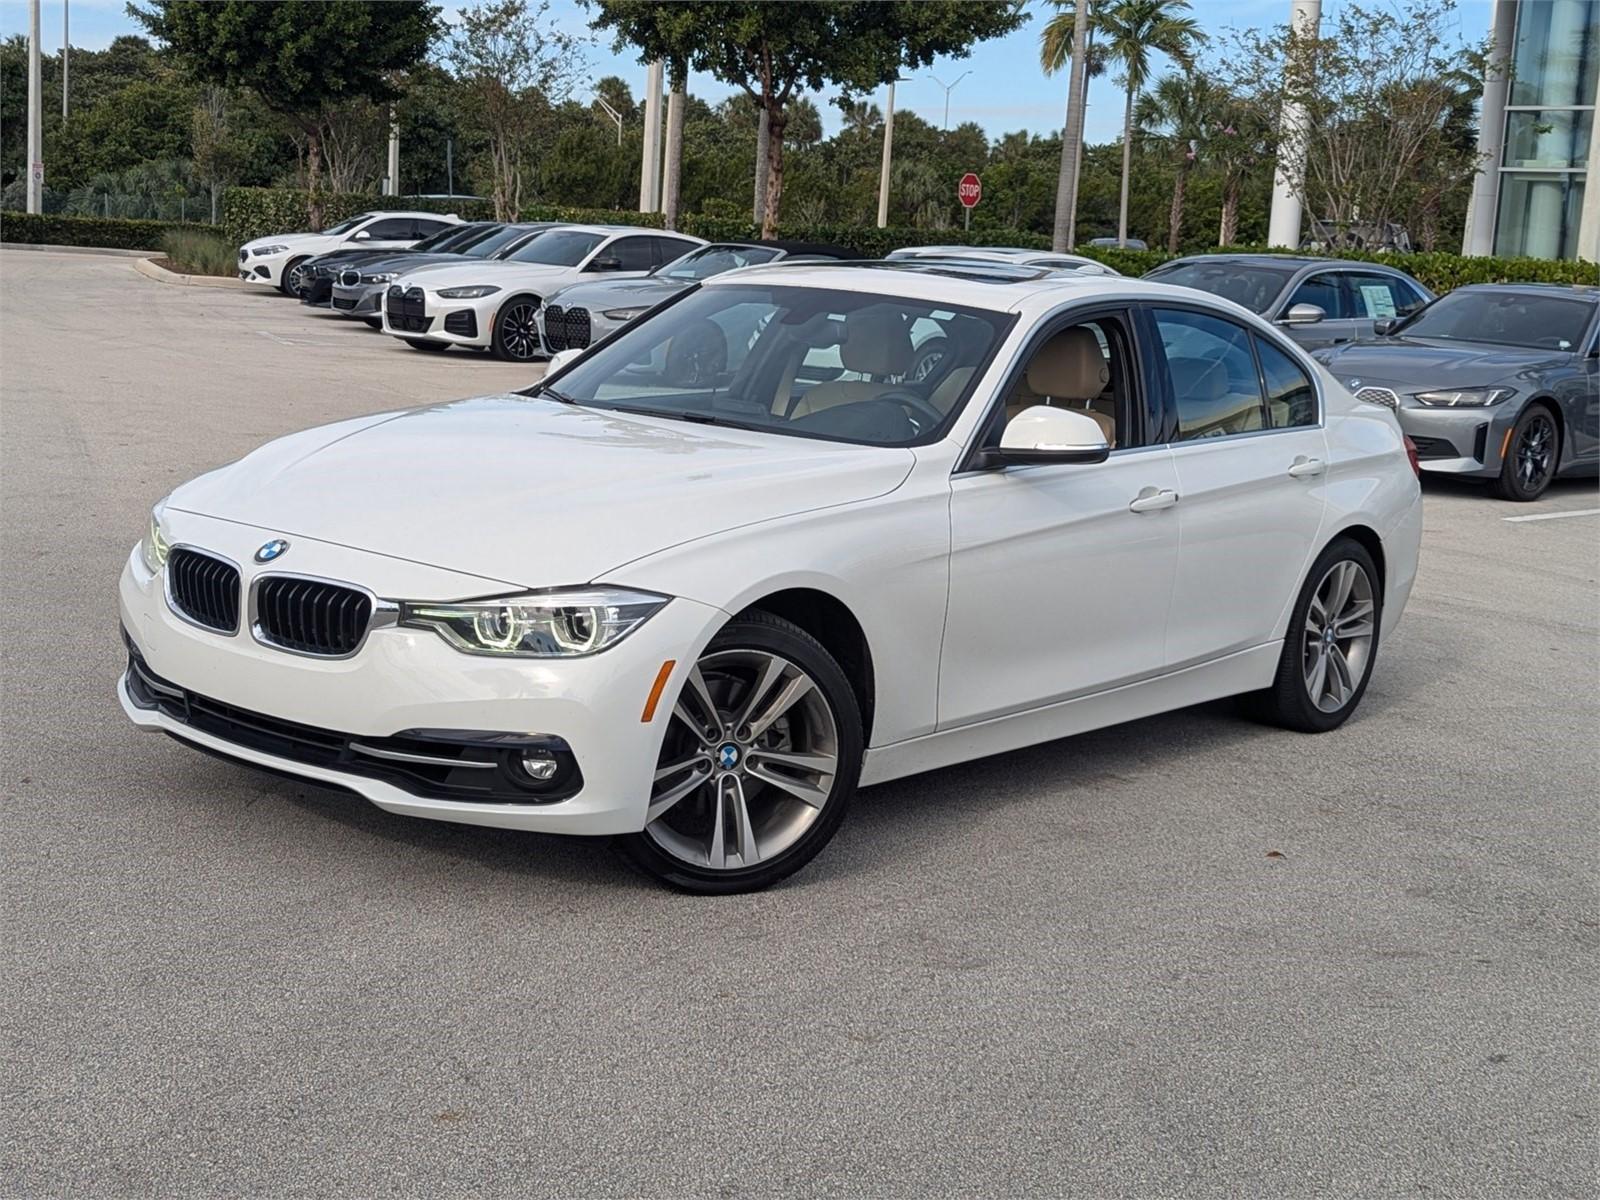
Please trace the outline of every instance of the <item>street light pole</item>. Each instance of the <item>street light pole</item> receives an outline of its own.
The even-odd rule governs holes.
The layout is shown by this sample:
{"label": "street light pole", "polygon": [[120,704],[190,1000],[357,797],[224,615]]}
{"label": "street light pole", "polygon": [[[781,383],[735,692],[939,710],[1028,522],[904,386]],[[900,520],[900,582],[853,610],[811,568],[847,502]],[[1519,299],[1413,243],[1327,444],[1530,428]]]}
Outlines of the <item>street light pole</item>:
{"label": "street light pole", "polygon": [[621,114],[610,104],[604,98],[596,95],[595,102],[616,127],[617,145],[621,147],[624,120]]}
{"label": "street light pole", "polygon": [[28,72],[28,103],[27,126],[28,173],[26,206],[29,213],[38,214],[42,211],[42,117],[40,38],[40,0],[30,0],[30,26]]}
{"label": "street light pole", "polygon": [[883,142],[877,216],[877,227],[883,228],[887,226],[893,130],[895,82],[891,80],[888,85]]}
{"label": "street light pole", "polygon": [[930,71],[929,76],[945,90],[945,99],[943,129],[948,130],[950,95],[954,88],[972,72],[969,70],[964,72],[952,83],[946,84]]}

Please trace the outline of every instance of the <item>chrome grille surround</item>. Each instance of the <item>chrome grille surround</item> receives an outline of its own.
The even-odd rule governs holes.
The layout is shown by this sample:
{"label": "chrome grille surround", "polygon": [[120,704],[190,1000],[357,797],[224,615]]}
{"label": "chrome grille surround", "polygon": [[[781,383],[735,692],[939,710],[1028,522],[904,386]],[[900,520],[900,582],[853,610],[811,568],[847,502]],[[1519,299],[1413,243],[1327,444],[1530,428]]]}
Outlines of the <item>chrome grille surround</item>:
{"label": "chrome grille surround", "polygon": [[[358,653],[372,630],[398,623],[399,605],[381,599],[366,588],[344,581],[294,573],[269,572],[258,575],[251,581],[248,600],[248,618],[252,638],[260,644],[282,652],[326,660],[348,659]],[[335,603],[346,606],[337,613],[331,608]],[[287,585],[302,584],[299,590]]]}
{"label": "chrome grille surround", "polygon": [[237,563],[214,552],[186,544],[174,544],[170,548],[162,583],[165,601],[170,611],[186,623],[215,634],[234,637],[239,631],[240,592],[242,574]]}
{"label": "chrome grille surround", "polygon": [[1399,400],[1397,395],[1392,389],[1370,385],[1362,387],[1354,393],[1356,399],[1365,402],[1383,406],[1396,411],[1399,406]]}

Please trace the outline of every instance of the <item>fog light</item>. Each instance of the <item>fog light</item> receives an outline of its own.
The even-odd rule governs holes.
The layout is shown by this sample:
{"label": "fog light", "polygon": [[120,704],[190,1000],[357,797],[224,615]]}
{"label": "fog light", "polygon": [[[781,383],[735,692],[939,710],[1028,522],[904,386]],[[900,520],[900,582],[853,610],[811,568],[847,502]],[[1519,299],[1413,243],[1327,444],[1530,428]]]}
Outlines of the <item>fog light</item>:
{"label": "fog light", "polygon": [[540,750],[531,750],[523,753],[520,762],[521,770],[533,780],[543,783],[551,781],[557,775],[558,763],[548,751]]}

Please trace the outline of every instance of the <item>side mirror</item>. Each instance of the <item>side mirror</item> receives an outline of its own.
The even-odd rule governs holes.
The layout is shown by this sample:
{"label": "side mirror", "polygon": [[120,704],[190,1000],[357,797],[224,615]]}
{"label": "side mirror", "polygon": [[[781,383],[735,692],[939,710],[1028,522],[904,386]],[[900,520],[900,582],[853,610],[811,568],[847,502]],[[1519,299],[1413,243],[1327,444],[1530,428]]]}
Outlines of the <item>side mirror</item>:
{"label": "side mirror", "polygon": [[559,351],[550,358],[545,374],[546,379],[567,366],[582,354],[583,350],[579,348],[570,348]]}
{"label": "side mirror", "polygon": [[619,258],[612,256],[596,258],[591,264],[590,269],[594,271],[617,271],[622,269],[622,263]]}
{"label": "side mirror", "polygon": [[1382,318],[1374,321],[1374,334],[1378,336],[1386,336],[1392,333],[1400,322],[1397,318]]}
{"label": "side mirror", "polygon": [[355,241],[363,241],[370,240],[371,236],[371,230],[363,229],[354,233],[350,240]]}
{"label": "side mirror", "polygon": [[1042,405],[1027,408],[1009,421],[1002,434],[999,455],[1000,461],[1016,463],[1063,463],[1086,464],[1103,462],[1109,457],[1110,448],[1099,423],[1085,413]]}
{"label": "side mirror", "polygon": [[1326,316],[1325,310],[1316,305],[1307,303],[1300,303],[1291,306],[1281,319],[1281,323],[1289,325],[1296,325],[1316,323],[1322,321]]}

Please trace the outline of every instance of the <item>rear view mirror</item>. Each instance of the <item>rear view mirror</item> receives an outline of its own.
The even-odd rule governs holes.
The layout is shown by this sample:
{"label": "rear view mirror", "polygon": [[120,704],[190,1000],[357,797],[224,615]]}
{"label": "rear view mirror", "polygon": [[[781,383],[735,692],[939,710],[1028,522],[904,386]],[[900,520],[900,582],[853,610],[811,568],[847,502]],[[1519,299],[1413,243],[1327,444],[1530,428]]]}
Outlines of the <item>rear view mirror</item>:
{"label": "rear view mirror", "polygon": [[1317,305],[1306,303],[1300,303],[1291,306],[1282,318],[1282,323],[1290,325],[1310,324],[1322,321],[1326,316],[1325,311]]}
{"label": "rear view mirror", "polygon": [[1087,413],[1036,404],[1024,410],[1008,422],[1002,434],[999,456],[1004,462],[1027,463],[1099,463],[1109,458],[1110,446],[1099,423]]}

